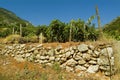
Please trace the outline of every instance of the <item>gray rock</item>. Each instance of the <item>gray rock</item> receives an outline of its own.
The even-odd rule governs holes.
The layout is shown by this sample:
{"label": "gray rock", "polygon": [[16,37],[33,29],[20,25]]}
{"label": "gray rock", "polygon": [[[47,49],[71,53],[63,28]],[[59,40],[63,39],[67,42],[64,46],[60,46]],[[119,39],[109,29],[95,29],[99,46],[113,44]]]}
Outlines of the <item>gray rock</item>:
{"label": "gray rock", "polygon": [[54,58],[56,57],[53,56],[49,57],[50,62],[51,61],[54,61],[56,59]]}
{"label": "gray rock", "polygon": [[58,45],[56,48],[57,51],[60,51],[62,49],[62,45]]}
{"label": "gray rock", "polygon": [[84,44],[80,44],[82,45],[78,45],[78,49],[80,52],[84,52],[88,51],[88,45]]}
{"label": "gray rock", "polygon": [[32,49],[28,50],[28,52],[31,52],[35,50],[37,48],[33,47]]}
{"label": "gray rock", "polygon": [[60,50],[59,54],[63,54],[64,52],[64,50]]}
{"label": "gray rock", "polygon": [[40,59],[40,54],[37,54],[36,57],[36,59]]}
{"label": "gray rock", "polygon": [[35,47],[39,48],[43,47],[43,44],[40,44]]}
{"label": "gray rock", "polygon": [[69,51],[65,53],[65,57],[67,58],[71,56],[71,52]]}
{"label": "gray rock", "polygon": [[38,49],[34,50],[34,52],[32,53],[37,54],[40,52],[37,50]]}
{"label": "gray rock", "polygon": [[54,56],[55,52],[54,49],[52,49],[48,51],[48,53],[50,56]]}
{"label": "gray rock", "polygon": [[82,65],[86,63],[86,61],[82,59],[78,61],[78,64]]}
{"label": "gray rock", "polygon": [[25,57],[30,57],[31,55],[31,53],[27,53],[26,52]]}
{"label": "gray rock", "polygon": [[74,54],[74,50],[70,50],[72,51],[69,53]]}
{"label": "gray rock", "polygon": [[44,56],[40,56],[41,61],[42,60],[45,60],[47,58]]}
{"label": "gray rock", "polygon": [[68,66],[72,66],[72,67],[76,65],[77,63],[78,62],[73,59],[68,59],[70,60],[66,61],[66,65]]}
{"label": "gray rock", "polygon": [[112,57],[113,53],[113,51],[112,47],[108,47],[101,50],[101,55],[108,56],[109,54],[109,57]]}
{"label": "gray rock", "polygon": [[61,58],[55,58],[55,60],[57,63],[60,59]]}
{"label": "gray rock", "polygon": [[92,55],[93,57],[98,58],[100,54],[100,52],[95,50],[93,54]]}
{"label": "gray rock", "polygon": [[92,60],[88,62],[90,63],[88,64],[96,65],[98,63],[96,61]]}
{"label": "gray rock", "polygon": [[92,73],[96,73],[99,69],[99,65],[90,65],[87,70],[87,72]]}
{"label": "gray rock", "polygon": [[87,61],[89,61],[91,59],[91,55],[89,54],[83,54],[83,59]]}
{"label": "gray rock", "polygon": [[19,62],[23,62],[27,60],[23,59],[21,55],[18,55],[13,58]]}
{"label": "gray rock", "polygon": [[80,56],[76,55],[77,56],[73,56],[74,59],[78,61],[79,60],[84,59]]}
{"label": "gray rock", "polygon": [[75,65],[75,70],[76,72],[80,71],[84,71],[88,69],[87,68],[83,66],[77,65],[76,67]]}
{"label": "gray rock", "polygon": [[22,44],[21,43],[20,48],[24,48],[26,44]]}
{"label": "gray rock", "polygon": [[94,50],[96,48],[92,45],[87,46],[90,48],[88,49]]}
{"label": "gray rock", "polygon": [[69,49],[69,48],[65,48],[65,52],[71,51]]}
{"label": "gray rock", "polygon": [[39,60],[39,61],[40,64],[44,64],[48,62],[47,60]]}
{"label": "gray rock", "polygon": [[84,63],[84,67],[88,68],[90,66],[87,62],[85,65]]}
{"label": "gray rock", "polygon": [[114,57],[111,57],[110,61],[112,66],[114,66],[114,59],[115,61]]}
{"label": "gray rock", "polygon": [[109,71],[110,70],[110,66],[100,66],[100,69],[103,71]]}
{"label": "gray rock", "polygon": [[75,71],[74,70],[72,67],[66,66],[65,69],[66,67],[66,71],[71,72]]}
{"label": "gray rock", "polygon": [[50,66],[54,65],[51,63],[46,63],[46,65]]}
{"label": "gray rock", "polygon": [[105,77],[106,76],[110,76],[110,72],[109,71],[105,71],[107,72],[104,72]]}
{"label": "gray rock", "polygon": [[97,63],[100,65],[109,65],[109,61],[108,58],[107,58],[104,56],[99,56],[101,57],[97,58]]}

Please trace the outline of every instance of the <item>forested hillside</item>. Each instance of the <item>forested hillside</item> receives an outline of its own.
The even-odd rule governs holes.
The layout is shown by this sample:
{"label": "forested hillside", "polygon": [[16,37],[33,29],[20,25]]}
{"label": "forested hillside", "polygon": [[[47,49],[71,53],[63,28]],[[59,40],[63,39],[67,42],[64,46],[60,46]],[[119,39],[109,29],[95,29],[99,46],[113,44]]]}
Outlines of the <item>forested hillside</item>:
{"label": "forested hillside", "polygon": [[120,17],[118,17],[112,21],[104,26],[103,31],[109,35],[110,36],[118,40],[120,40]]}

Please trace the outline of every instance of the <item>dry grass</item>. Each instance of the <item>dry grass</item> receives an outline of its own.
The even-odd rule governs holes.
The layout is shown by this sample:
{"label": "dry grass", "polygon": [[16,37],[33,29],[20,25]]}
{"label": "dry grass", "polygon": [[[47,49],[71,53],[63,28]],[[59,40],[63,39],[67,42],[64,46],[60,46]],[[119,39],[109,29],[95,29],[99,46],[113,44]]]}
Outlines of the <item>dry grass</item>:
{"label": "dry grass", "polygon": [[113,49],[114,47],[114,51],[115,63],[115,69],[116,71],[114,77],[113,75],[113,80],[120,80],[120,41],[116,41],[118,42],[114,42]]}
{"label": "dry grass", "polygon": [[18,43],[20,39],[20,35],[16,35],[18,34],[14,35],[10,35],[5,38],[2,42],[5,43]]}

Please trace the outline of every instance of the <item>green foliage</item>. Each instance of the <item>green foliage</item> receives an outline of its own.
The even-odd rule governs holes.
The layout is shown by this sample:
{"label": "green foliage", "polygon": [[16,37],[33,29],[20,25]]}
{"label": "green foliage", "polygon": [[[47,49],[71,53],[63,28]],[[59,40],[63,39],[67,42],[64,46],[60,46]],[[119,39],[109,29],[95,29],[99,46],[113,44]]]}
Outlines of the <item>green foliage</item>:
{"label": "green foliage", "polygon": [[105,25],[103,31],[108,34],[108,35],[113,37],[114,38],[118,40],[120,40],[120,17],[117,17],[117,18],[113,20],[113,21],[108,24]]}
{"label": "green foliage", "polygon": [[10,27],[8,26],[12,23],[16,23],[17,25],[22,24],[24,26],[26,26],[26,24],[29,25],[33,25],[29,23],[29,22],[18,17],[12,12],[7,10],[3,8],[0,8],[0,27]]}
{"label": "green foliage", "polygon": [[[42,32],[43,37],[45,38],[44,41],[45,42],[68,42],[69,40],[70,35],[71,37],[71,41],[80,41],[93,40],[97,40],[98,36],[98,33],[95,28],[94,25],[91,24],[91,22],[94,18],[94,16],[92,16],[88,19],[87,24],[82,20],[80,19],[76,20],[72,20],[68,23],[65,23],[57,19],[51,21],[51,22],[48,26],[44,25],[40,25],[36,27],[35,27],[27,21],[24,20],[16,16],[14,13],[2,8],[0,8],[0,37],[6,37],[12,34],[15,34],[20,35],[20,25],[22,25],[22,39],[21,37],[19,43],[30,42],[40,42],[38,41],[40,37],[39,37]],[[112,33],[117,34],[118,32],[118,31]],[[120,36],[116,38],[118,38],[119,40]],[[117,35],[118,36],[120,34]]]}
{"label": "green foliage", "polygon": [[0,28],[0,37],[4,37],[8,36],[11,32],[11,30],[7,28]]}

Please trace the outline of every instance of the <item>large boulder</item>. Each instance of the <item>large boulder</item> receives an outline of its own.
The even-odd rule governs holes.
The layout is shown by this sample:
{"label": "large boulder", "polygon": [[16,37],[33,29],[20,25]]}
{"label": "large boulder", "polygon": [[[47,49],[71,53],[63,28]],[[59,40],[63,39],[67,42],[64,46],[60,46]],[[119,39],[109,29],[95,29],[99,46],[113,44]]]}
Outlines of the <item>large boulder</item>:
{"label": "large boulder", "polygon": [[99,56],[101,57],[97,58],[97,63],[100,65],[109,65],[109,61],[107,57],[103,56]]}
{"label": "large boulder", "polygon": [[101,55],[112,57],[113,55],[113,51],[112,47],[108,47],[101,50]]}
{"label": "large boulder", "polygon": [[83,66],[77,65],[76,67],[75,65],[75,70],[76,72],[83,71],[87,70],[87,68]]}
{"label": "large boulder", "polygon": [[84,60],[89,61],[91,59],[91,55],[89,54],[83,54],[83,56],[82,56]]}
{"label": "large boulder", "polygon": [[84,44],[80,44],[82,45],[78,45],[78,49],[80,52],[84,52],[88,51],[88,45]]}
{"label": "large boulder", "polygon": [[86,63],[86,61],[82,59],[78,61],[78,64],[82,65]]}
{"label": "large boulder", "polygon": [[87,70],[87,72],[92,73],[96,73],[99,69],[99,65],[90,65]]}
{"label": "large boulder", "polygon": [[73,59],[69,59],[68,62],[67,60],[65,64],[68,66],[75,66],[77,63],[78,62]]}

